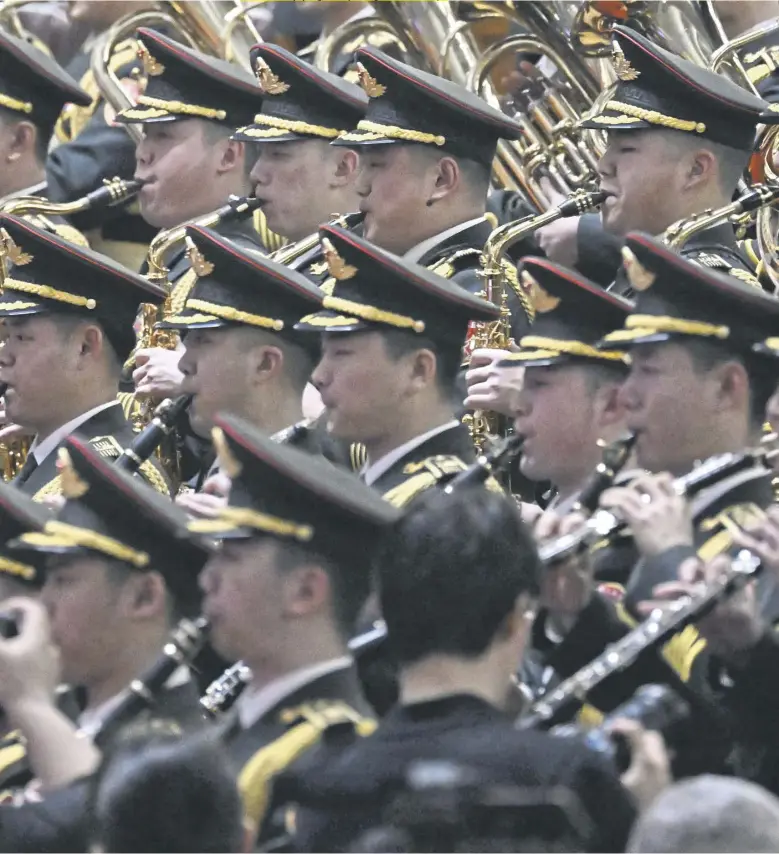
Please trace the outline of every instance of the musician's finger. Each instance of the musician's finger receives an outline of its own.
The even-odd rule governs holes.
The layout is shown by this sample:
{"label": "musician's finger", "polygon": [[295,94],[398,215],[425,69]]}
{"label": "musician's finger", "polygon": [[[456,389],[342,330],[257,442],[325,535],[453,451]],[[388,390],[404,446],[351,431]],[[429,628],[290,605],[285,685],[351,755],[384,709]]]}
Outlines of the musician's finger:
{"label": "musician's finger", "polygon": [[561,520],[559,516],[552,511],[546,511],[537,520],[534,532],[537,539],[543,541],[554,536],[558,535]]}
{"label": "musician's finger", "polygon": [[704,576],[704,568],[700,559],[696,557],[692,557],[684,560],[679,566],[677,572],[679,581],[688,584],[693,584],[702,580]]}
{"label": "musician's finger", "polygon": [[135,355],[135,364],[139,367],[145,365],[150,359],[153,353],[155,352],[153,348],[145,348],[137,351]]}
{"label": "musician's finger", "polygon": [[686,595],[692,595],[695,591],[695,585],[678,581],[669,581],[654,586],[652,593],[654,598],[658,600],[665,601],[673,600]]}
{"label": "musician's finger", "polygon": [[573,512],[565,515],[560,521],[559,532],[562,535],[566,535],[580,529],[586,522],[586,518],[581,512]]}

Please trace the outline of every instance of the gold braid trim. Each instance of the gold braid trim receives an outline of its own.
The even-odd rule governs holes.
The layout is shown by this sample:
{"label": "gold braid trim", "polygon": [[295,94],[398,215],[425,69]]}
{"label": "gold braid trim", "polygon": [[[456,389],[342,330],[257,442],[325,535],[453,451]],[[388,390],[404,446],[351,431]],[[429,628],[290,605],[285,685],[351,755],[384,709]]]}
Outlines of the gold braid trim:
{"label": "gold braid trim", "polygon": [[29,115],[33,112],[33,104],[30,102],[17,99],[3,93],[0,93],[0,106],[17,112],[22,112]]}
{"label": "gold braid trim", "polygon": [[314,534],[313,526],[284,519],[247,508],[229,507],[221,508],[218,517],[211,519],[198,519],[191,521],[188,525],[188,530],[194,533],[207,534],[217,534],[232,531],[238,528],[245,527],[253,528],[276,536],[294,539],[303,542],[307,542],[311,540]]}
{"label": "gold braid trim", "polygon": [[364,119],[359,121],[356,130],[352,132],[343,132],[339,134],[338,139],[348,142],[359,142],[383,139],[390,139],[441,146],[445,145],[446,140],[444,136],[378,123]]}
{"label": "gold braid trim", "polygon": [[691,321],[673,317],[635,314],[628,317],[626,321],[626,328],[610,333],[604,337],[604,341],[611,342],[629,341],[633,339],[660,332],[725,339],[730,336],[730,328],[699,321]]}
{"label": "gold braid trim", "polygon": [[602,109],[622,112],[623,116],[609,117],[600,114],[589,119],[589,120],[600,124],[629,123],[636,120],[642,120],[646,122],[681,131],[701,133],[706,133],[706,123],[680,119],[665,115],[657,111],[649,110],[619,101],[609,100]]}
{"label": "gold braid trim", "polygon": [[216,318],[260,327],[278,332],[284,329],[284,320],[270,318],[242,311],[229,306],[225,306],[198,299],[188,299],[184,309],[205,312],[205,314],[195,314],[191,316],[182,316],[174,315],[166,319],[169,323],[180,323],[184,325],[212,320]]}
{"label": "gold braid trim", "polygon": [[29,582],[34,581],[36,574],[35,568],[23,563],[18,562],[4,556],[0,556],[0,573],[15,576]]}
{"label": "gold braid trim", "polygon": [[289,241],[281,235],[274,232],[268,227],[266,215],[260,208],[253,214],[253,226],[260,236],[264,247],[267,253],[271,253],[287,245]]}
{"label": "gold braid trim", "polygon": [[601,360],[618,361],[627,362],[627,355],[619,351],[600,350],[594,347],[575,340],[561,340],[540,336],[523,336],[518,343],[521,348],[527,348],[527,352],[512,353],[501,361],[521,361],[536,358],[544,358],[550,355],[558,355],[563,354]]}
{"label": "gold braid trim", "polygon": [[266,136],[280,135],[278,131],[305,134],[332,139],[337,138],[341,130],[324,126],[311,124],[303,121],[290,120],[258,113],[254,118],[254,124],[264,125],[271,131],[278,132],[273,133],[249,126],[239,129],[238,133],[245,134],[249,136]]}
{"label": "gold braid trim", "polygon": [[290,723],[284,717],[293,717],[298,722],[279,738],[257,751],[244,766],[239,775],[238,786],[243,802],[245,816],[256,829],[264,818],[270,799],[271,785],[273,778],[288,767],[303,754],[318,743],[323,733],[331,726],[352,723],[360,736],[368,736],[376,729],[375,722],[362,716],[343,702],[322,701],[281,712],[281,723]]}
{"label": "gold braid trim", "polygon": [[323,303],[324,309],[344,312],[360,319],[370,322],[382,323],[400,328],[411,329],[418,333],[424,332],[425,326],[424,321],[416,320],[412,318],[372,306],[333,296],[325,296]]}
{"label": "gold braid trim", "polygon": [[[6,277],[3,283],[3,288],[35,295],[45,299],[53,300],[76,306],[83,307],[93,311],[97,306],[97,301],[92,299],[59,290],[46,285],[35,284],[9,277]],[[10,309],[10,304],[0,304],[0,308]],[[29,304],[23,304],[18,307],[25,307]]]}
{"label": "gold braid trim", "polygon": [[140,110],[132,107],[121,111],[117,117],[130,119],[157,118],[162,117],[169,113],[194,116],[221,121],[227,118],[226,110],[219,110],[203,106],[189,104],[179,101],[172,101],[141,95],[138,99],[138,105],[151,108],[147,110]]}
{"label": "gold braid trim", "polygon": [[49,546],[82,547],[97,551],[122,561],[126,562],[139,569],[145,568],[149,563],[150,559],[147,553],[138,551],[112,538],[89,529],[82,528],[57,521],[48,521],[43,532],[33,532],[22,535],[21,541],[34,546],[45,547]]}
{"label": "gold braid trim", "polygon": [[142,478],[147,481],[154,490],[165,496],[170,497],[171,493],[171,486],[160,471],[151,460],[147,460],[140,466],[139,473]]}

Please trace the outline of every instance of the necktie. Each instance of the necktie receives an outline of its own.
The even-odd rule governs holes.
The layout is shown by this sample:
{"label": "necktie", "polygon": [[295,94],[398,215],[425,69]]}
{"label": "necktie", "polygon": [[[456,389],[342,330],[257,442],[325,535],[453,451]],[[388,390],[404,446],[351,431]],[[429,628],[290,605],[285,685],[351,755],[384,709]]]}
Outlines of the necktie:
{"label": "necktie", "polygon": [[33,453],[28,453],[25,461],[17,476],[13,481],[16,486],[21,485],[25,483],[36,469],[38,465],[37,459]]}

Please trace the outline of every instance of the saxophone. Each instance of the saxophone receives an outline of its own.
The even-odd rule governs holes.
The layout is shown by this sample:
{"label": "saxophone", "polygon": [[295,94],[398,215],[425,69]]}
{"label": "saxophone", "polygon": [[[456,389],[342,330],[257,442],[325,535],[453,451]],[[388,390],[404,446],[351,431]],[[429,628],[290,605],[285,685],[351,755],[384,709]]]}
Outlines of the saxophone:
{"label": "saxophone", "polygon": [[[503,225],[493,231],[484,246],[480,260],[481,268],[479,275],[484,282],[484,288],[480,295],[500,308],[500,317],[496,321],[472,323],[466,347],[466,357],[475,349],[508,349],[511,341],[510,317],[507,286],[511,287],[532,320],[532,312],[528,297],[508,275],[504,265],[504,260],[510,247],[533,234],[542,227],[561,218],[579,215],[600,205],[606,196],[602,191],[590,192],[578,190],[561,204],[544,213],[526,217],[517,222]],[[479,453],[483,451],[490,435],[503,433],[502,416],[482,411],[476,411],[466,415],[463,420]]]}

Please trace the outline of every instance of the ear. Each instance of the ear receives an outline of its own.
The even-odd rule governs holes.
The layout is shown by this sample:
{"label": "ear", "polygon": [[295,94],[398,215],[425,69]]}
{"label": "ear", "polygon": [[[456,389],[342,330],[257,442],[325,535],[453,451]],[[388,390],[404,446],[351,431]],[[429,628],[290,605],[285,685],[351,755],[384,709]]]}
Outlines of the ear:
{"label": "ear", "polygon": [[283,606],[284,614],[290,618],[303,617],[320,612],[324,608],[329,605],[331,594],[331,587],[329,578],[325,570],[315,564],[304,564],[289,572],[284,579]]}
{"label": "ear", "polygon": [[102,355],[106,347],[105,334],[102,328],[95,324],[90,324],[84,326],[81,330],[79,346],[79,357],[84,358],[94,359]]}
{"label": "ear", "polygon": [[528,595],[523,593],[516,599],[514,607],[503,621],[499,633],[499,639],[519,646],[524,647],[535,616],[535,609]]}
{"label": "ear", "polygon": [[421,349],[411,354],[413,360],[411,366],[411,384],[414,389],[420,391],[434,383],[437,375],[437,358],[434,352],[428,349]]}
{"label": "ear", "polygon": [[217,164],[217,174],[221,175],[238,169],[243,170],[246,153],[246,147],[242,141],[229,139],[220,142],[216,149],[220,152]]}
{"label": "ear", "polygon": [[736,361],[728,361],[715,368],[717,384],[716,389],[717,394],[716,405],[720,411],[739,409],[748,409],[750,401],[750,386],[749,377],[743,364]]}
{"label": "ear", "polygon": [[461,183],[461,174],[460,167],[456,159],[447,156],[440,159],[437,164],[436,169],[434,188],[430,196],[430,201],[436,201],[445,198],[457,189]]}
{"label": "ear", "polygon": [[335,157],[335,168],[330,180],[331,187],[338,187],[347,185],[353,182],[360,168],[360,163],[359,156],[355,150],[333,146],[332,151]]}
{"label": "ear", "polygon": [[161,574],[155,571],[146,572],[133,574],[124,590],[125,610],[128,616],[133,619],[140,620],[150,619],[164,613],[166,606],[166,586]]}
{"label": "ear", "polygon": [[276,346],[263,344],[252,348],[247,355],[247,363],[250,382],[257,385],[265,383],[271,379],[280,376],[284,367],[284,353],[282,349]]}
{"label": "ear", "polygon": [[719,165],[716,157],[709,149],[701,148],[691,153],[689,157],[684,160],[685,166],[685,173],[682,188],[686,190],[695,189],[719,180]]}
{"label": "ear", "polygon": [[6,156],[7,161],[11,162],[19,159],[23,154],[34,151],[35,146],[38,133],[36,126],[30,122],[24,121],[20,121],[8,127],[9,132],[7,137]]}

